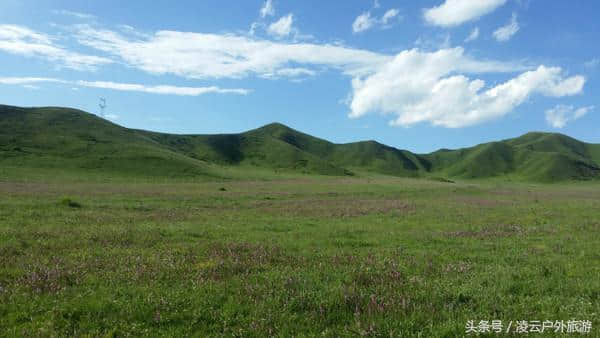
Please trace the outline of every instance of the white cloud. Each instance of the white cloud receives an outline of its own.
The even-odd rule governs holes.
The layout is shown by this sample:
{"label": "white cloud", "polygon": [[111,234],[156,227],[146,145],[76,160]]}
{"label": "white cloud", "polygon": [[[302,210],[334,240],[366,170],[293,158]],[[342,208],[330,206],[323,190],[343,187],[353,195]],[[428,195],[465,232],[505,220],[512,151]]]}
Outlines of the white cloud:
{"label": "white cloud", "polygon": [[326,44],[298,43],[282,43],[229,34],[210,34],[172,31],[159,31],[147,39],[136,36],[129,38],[113,31],[96,29],[86,25],[78,26],[77,38],[80,43],[111,54],[121,58],[123,62],[131,66],[153,74],[172,74],[194,79],[217,78],[241,78],[250,75],[261,76],[275,74],[281,69],[302,67],[307,69],[311,66],[319,65],[339,69],[349,75],[366,74],[372,72],[382,64],[389,60],[391,56],[358,49]]}
{"label": "white cloud", "polygon": [[70,16],[75,18],[80,19],[86,20],[95,19],[95,16],[90,14],[72,11],[61,9],[63,10],[55,10],[51,11],[55,14],[60,15]]}
{"label": "white cloud", "polygon": [[279,37],[289,36],[292,31],[293,19],[293,14],[289,14],[282,17],[277,21],[270,24],[267,30],[269,34]]}
{"label": "white cloud", "polygon": [[307,75],[312,76],[317,75],[315,71],[303,68],[286,68],[282,69],[279,69],[277,73],[281,75],[290,76]]}
{"label": "white cloud", "polygon": [[506,25],[501,27],[494,31],[493,35],[497,41],[502,42],[508,41],[512,36],[518,32],[520,28],[518,23],[517,21],[517,17],[515,13],[513,13],[511,19],[511,21]]}
{"label": "white cloud", "polygon": [[498,71],[498,67],[488,63],[475,60],[465,56],[462,48],[458,47],[430,53],[422,52],[415,49],[402,52],[375,73],[364,78],[355,77],[352,81],[353,93],[350,105],[350,117],[356,118],[372,112],[396,115],[390,125],[407,126],[427,121],[433,125],[453,128],[469,126],[503,116],[525,101],[530,95],[535,94],[557,97],[581,93],[585,81],[582,75],[564,78],[560,68],[540,66],[537,69],[525,72],[499,85],[485,89],[484,80],[467,78],[464,74]]}
{"label": "white cloud", "polygon": [[107,114],[103,116],[106,118],[112,120],[118,120],[120,116],[116,114]]}
{"label": "white cloud", "polygon": [[478,18],[493,11],[506,3],[506,0],[445,0],[445,2],[437,7],[429,8],[424,10],[424,18],[428,23],[439,26],[455,26]]}
{"label": "white cloud", "polygon": [[[241,78],[249,76],[272,78],[313,76],[321,69],[335,69],[352,78],[352,94],[350,99],[351,117],[359,117],[372,112],[379,112],[395,115],[391,124],[406,126],[422,122],[447,127],[459,127],[471,125],[503,116],[535,94],[558,97],[580,93],[586,80],[580,76],[564,77],[560,68],[540,66],[536,69],[517,63],[475,59],[464,54],[464,50],[459,47],[427,52],[416,49],[404,51],[394,56],[336,45],[307,43],[284,43],[230,34],[211,34],[169,31],[159,31],[145,38],[136,36],[127,37],[112,31],[95,29],[89,26],[79,26],[78,38],[81,43],[116,56],[129,66],[154,74],[172,74],[188,78]],[[524,72],[499,85],[487,87],[483,80],[468,78],[474,73]],[[110,84],[103,87],[152,92],[160,90],[126,84],[117,86]]]}
{"label": "white cloud", "polygon": [[22,26],[4,24],[0,26],[0,50],[14,54],[22,55],[32,57],[38,57],[59,63],[64,67],[79,70],[94,70],[100,65],[114,62],[107,58],[96,56],[82,54],[70,51],[56,44],[55,39],[45,34],[39,33]]}
{"label": "white cloud", "polygon": [[478,27],[477,27],[473,29],[469,35],[464,41],[467,42],[473,41],[477,39],[478,39],[480,32]]}
{"label": "white cloud", "polygon": [[[247,95],[251,91],[247,89],[231,89],[212,86],[208,87],[185,87],[166,85],[151,86],[139,84],[134,84],[100,81],[70,81],[53,78],[31,77],[0,77],[0,84],[11,85],[31,86],[32,84],[43,83],[54,83],[74,85],[84,87],[108,89],[124,91],[132,91],[158,94],[188,96],[196,96],[210,93]],[[77,90],[74,86],[73,90]]]}
{"label": "white cloud", "polygon": [[264,23],[257,22],[253,22],[248,32],[249,35],[253,35],[255,34],[257,29],[260,27],[260,28],[264,28]]}
{"label": "white cloud", "polygon": [[546,120],[552,127],[557,128],[563,128],[568,123],[577,120],[585,115],[595,107],[591,106],[576,108],[569,105],[558,105],[553,108],[546,110],[545,113]]}
{"label": "white cloud", "polygon": [[283,77],[287,77],[294,78],[292,77],[310,76],[314,76],[318,73],[316,71],[304,68],[284,68],[277,70],[274,75],[273,73],[272,75],[268,74],[263,77],[270,77],[274,78]]}
{"label": "white cloud", "polygon": [[381,22],[385,25],[387,25],[390,20],[398,16],[399,12],[399,10],[397,9],[388,9],[390,10],[386,11],[381,20]]}
{"label": "white cloud", "polygon": [[34,90],[40,89],[40,85],[39,87],[38,84],[45,83],[65,83],[64,81],[57,79],[52,78],[32,77],[0,77],[0,85],[17,85],[27,89]]}
{"label": "white cloud", "polygon": [[261,18],[264,18],[268,16],[272,16],[275,15],[275,11],[272,0],[266,0],[260,10],[260,14]]}
{"label": "white cloud", "polygon": [[398,17],[399,11],[398,9],[388,9],[381,18],[372,17],[370,12],[365,12],[356,17],[352,25],[352,29],[354,33],[366,31],[377,26],[381,28],[391,28],[391,19]]}
{"label": "white cloud", "polygon": [[376,8],[380,8],[380,4],[378,0],[374,0],[373,7],[373,8],[378,9]]}
{"label": "white cloud", "polygon": [[137,30],[133,27],[129,25],[123,24],[118,24],[120,25],[116,25],[116,26],[118,29],[126,34],[131,34],[131,35],[143,38],[148,38],[151,37],[147,34],[143,32],[141,32]]}
{"label": "white cloud", "polygon": [[63,83],[65,81],[53,78],[31,77],[0,77],[0,84],[11,85],[23,85],[30,84],[48,82],[59,83]]}
{"label": "white cloud", "polygon": [[250,91],[247,89],[225,89],[214,86],[208,87],[183,87],[167,85],[150,86],[138,84],[121,83],[101,81],[77,81],[76,84],[80,86],[98,88],[109,89],[123,91],[128,91],[143,92],[147,93],[168,95],[191,96],[196,96],[210,93],[247,95]]}
{"label": "white cloud", "polygon": [[352,25],[353,32],[356,33],[368,30],[369,29],[375,24],[375,19],[370,16],[370,12],[364,12],[356,18]]}

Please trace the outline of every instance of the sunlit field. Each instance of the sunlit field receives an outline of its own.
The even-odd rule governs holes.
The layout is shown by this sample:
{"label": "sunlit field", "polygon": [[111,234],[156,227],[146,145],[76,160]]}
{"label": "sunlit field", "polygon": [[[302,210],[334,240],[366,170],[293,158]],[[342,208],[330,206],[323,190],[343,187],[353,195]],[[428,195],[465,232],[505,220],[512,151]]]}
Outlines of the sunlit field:
{"label": "sunlit field", "polygon": [[600,298],[600,185],[591,182],[545,185],[469,181],[452,183],[424,179],[374,178],[337,178],[314,176],[210,182],[172,181],[127,183],[123,180],[70,180],[61,178],[24,180],[4,179],[0,184],[0,332],[5,336],[159,335],[170,336],[415,336],[432,337],[465,335],[468,321],[501,320],[505,331],[509,322],[587,320],[598,323]]}

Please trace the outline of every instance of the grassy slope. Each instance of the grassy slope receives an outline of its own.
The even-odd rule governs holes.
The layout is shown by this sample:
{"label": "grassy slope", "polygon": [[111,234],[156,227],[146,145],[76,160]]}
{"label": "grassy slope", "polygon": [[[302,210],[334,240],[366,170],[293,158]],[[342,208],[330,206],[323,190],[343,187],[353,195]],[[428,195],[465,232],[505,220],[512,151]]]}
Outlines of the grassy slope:
{"label": "grassy slope", "polygon": [[0,162],[3,166],[36,167],[52,169],[87,169],[91,171],[106,171],[121,175],[170,176],[186,176],[190,175],[217,176],[217,171],[206,163],[170,150],[157,143],[142,133],[124,128],[90,114],[78,110],[58,108],[23,109],[12,107],[0,106]]}
{"label": "grassy slope", "polygon": [[248,164],[262,167],[299,169],[307,172],[338,175],[349,174],[351,169],[355,169],[399,176],[415,176],[421,168],[413,154],[390,147],[371,141],[346,144],[335,144],[300,132],[278,123],[273,123],[263,127],[240,134],[218,135],[206,136],[202,135],[184,136],[157,134],[150,135],[156,140],[190,156],[208,161],[225,164]]}
{"label": "grassy slope", "polygon": [[482,178],[506,175],[515,179],[538,181],[556,181],[572,179],[587,179],[600,177],[600,170],[598,152],[598,145],[587,144],[564,135],[551,133],[529,133],[520,137],[503,141],[483,144],[470,148],[455,150],[442,150],[424,156],[432,163],[432,170],[444,173],[451,177],[474,178]]}
{"label": "grassy slope", "polygon": [[343,175],[345,170],[312,154],[297,148],[277,139],[270,137],[263,137],[249,133],[225,135],[169,135],[152,133],[151,138],[173,150],[201,160],[222,165],[251,166],[297,171],[305,173],[332,175]]}
{"label": "grassy slope", "polygon": [[261,128],[242,134],[259,138],[272,138],[301,150],[342,168],[357,169],[361,171],[370,171],[385,174],[401,176],[415,176],[421,168],[414,155],[409,152],[386,146],[373,141],[369,141],[344,144],[335,144],[300,132],[278,123],[273,123]]}
{"label": "grassy slope", "polygon": [[587,144],[588,151],[592,157],[592,158],[596,163],[600,163],[600,144]]}
{"label": "grassy slope", "polygon": [[225,168],[260,168],[285,172],[328,175],[351,175],[355,173],[373,173],[398,176],[441,176],[464,178],[506,177],[510,179],[537,181],[554,181],[600,177],[600,145],[586,144],[564,135],[547,133],[529,133],[518,138],[484,144],[469,148],[454,150],[442,150],[426,155],[419,155],[370,141],[341,144],[335,144],[300,132],[277,123],[239,134],[207,135],[173,135],[124,128],[87,113],[72,109],[58,108],[36,108],[28,109],[0,106],[0,162],[5,166],[85,169],[100,171],[112,171],[134,176],[220,177],[224,176]]}

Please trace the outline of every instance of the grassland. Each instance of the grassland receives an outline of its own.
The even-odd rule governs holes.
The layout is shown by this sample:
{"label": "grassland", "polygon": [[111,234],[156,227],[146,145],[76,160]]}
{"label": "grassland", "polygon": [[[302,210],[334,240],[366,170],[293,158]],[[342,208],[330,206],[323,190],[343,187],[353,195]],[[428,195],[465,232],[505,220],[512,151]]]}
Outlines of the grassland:
{"label": "grassland", "polygon": [[600,185],[596,182],[545,185],[484,181],[439,182],[434,180],[375,176],[347,178],[303,175],[280,177],[256,172],[253,179],[151,179],[131,181],[129,176],[90,176],[82,171],[56,175],[52,170],[5,169],[0,177],[0,330],[2,336],[325,336],[400,336],[451,337],[464,335],[466,320],[593,320],[593,335],[598,335],[600,296]]}

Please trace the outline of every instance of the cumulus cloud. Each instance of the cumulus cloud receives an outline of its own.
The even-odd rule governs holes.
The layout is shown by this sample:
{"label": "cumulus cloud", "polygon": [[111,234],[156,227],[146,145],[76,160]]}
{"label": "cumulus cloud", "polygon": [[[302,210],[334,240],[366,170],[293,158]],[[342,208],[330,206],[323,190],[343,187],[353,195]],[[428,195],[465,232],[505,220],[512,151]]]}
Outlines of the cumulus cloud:
{"label": "cumulus cloud", "polygon": [[521,104],[532,94],[538,94],[555,97],[577,94],[581,92],[585,81],[582,76],[564,77],[560,68],[540,66],[534,70],[527,71],[501,84],[485,89],[485,82],[480,79],[471,79],[464,74],[496,71],[498,67],[466,57],[462,48],[458,47],[430,53],[420,51],[415,49],[401,52],[392,60],[372,75],[362,78],[357,77],[352,80],[353,93],[350,105],[350,117],[355,118],[360,117],[370,112],[378,112],[395,115],[390,125],[407,126],[427,121],[433,125],[454,128],[469,126],[500,117],[508,113]]}
{"label": "cumulus cloud", "polygon": [[469,35],[465,40],[465,42],[469,42],[478,39],[480,32],[478,27],[477,27],[473,29]]}
{"label": "cumulus cloud", "polygon": [[382,28],[387,28],[391,27],[391,23],[392,19],[398,17],[399,10],[394,8],[387,10],[381,18],[372,17],[370,12],[365,12],[356,17],[352,25],[352,29],[354,33],[362,32],[378,26]]}
{"label": "cumulus cloud", "polygon": [[385,13],[382,17],[381,22],[385,25],[387,25],[391,19],[392,19],[398,16],[399,12],[399,10],[394,8],[395,9],[390,9],[387,11]]}
{"label": "cumulus cloud", "polygon": [[493,11],[506,3],[506,0],[445,0],[444,3],[436,7],[430,8],[424,10],[424,19],[429,23],[434,25],[447,27],[459,25],[465,22],[476,19]]}
{"label": "cumulus cloud", "polygon": [[289,36],[292,31],[293,19],[293,15],[291,13],[287,15],[282,17],[278,20],[272,23],[268,27],[267,32],[273,36],[282,37]]}
{"label": "cumulus cloud", "polygon": [[281,17],[277,20],[269,23],[266,17],[275,15],[274,5],[272,0],[266,0],[259,12],[260,14],[260,19],[252,23],[248,32],[249,35],[254,36],[258,30],[264,31],[269,35],[277,39],[291,38],[293,41],[314,39],[312,35],[301,34],[298,28],[294,26],[294,15],[291,13]]}
{"label": "cumulus cloud", "polygon": [[354,20],[354,21],[352,25],[353,32],[357,33],[360,32],[365,31],[371,28],[375,23],[375,19],[371,17],[370,12],[365,12],[361,14]]}
{"label": "cumulus cloud", "polygon": [[79,70],[94,70],[100,65],[114,62],[108,58],[90,55],[86,55],[68,50],[55,43],[55,39],[45,34],[39,33],[22,26],[4,24],[0,26],[0,50],[10,53],[31,57],[36,57],[43,58],[50,61],[57,62],[64,67]]}
{"label": "cumulus cloud", "polygon": [[516,13],[513,13],[510,22],[504,26],[499,28],[493,32],[493,35],[496,40],[500,42],[504,42],[510,40],[511,37],[518,32],[520,28],[517,19]]}
{"label": "cumulus cloud", "polygon": [[251,90],[238,88],[230,89],[213,86],[207,87],[186,87],[166,85],[151,86],[140,84],[135,84],[101,81],[70,81],[54,78],[32,77],[0,77],[0,84],[29,86],[40,83],[54,83],[74,85],[83,87],[109,89],[113,90],[142,92],[147,93],[168,95],[191,96],[197,96],[210,93],[247,95]]}
{"label": "cumulus cloud", "polygon": [[275,9],[272,0],[266,0],[259,12],[262,19],[268,16],[274,16],[275,14]]}
{"label": "cumulus cloud", "polygon": [[[350,117],[356,118],[374,112],[393,115],[391,125],[408,126],[418,123],[430,123],[434,125],[453,128],[472,125],[504,116],[535,94],[556,97],[579,94],[586,80],[581,76],[566,77],[558,67],[531,67],[517,63],[475,59],[465,54],[461,47],[449,48],[428,52],[417,49],[407,50],[393,56],[337,45],[306,43],[285,43],[231,34],[212,34],[170,31],[159,31],[146,37],[134,35],[128,37],[116,32],[83,25],[78,28],[77,39],[82,44],[109,53],[131,67],[155,74],[171,74],[194,79],[217,78],[241,78],[249,76],[268,78],[292,78],[313,76],[323,69],[336,69],[351,78],[352,91],[349,99]],[[487,86],[483,80],[471,77],[477,73],[519,73],[497,85]],[[137,85],[96,83],[95,85],[113,89],[160,93],[175,90],[141,87]],[[179,88],[179,93],[188,91]]]}
{"label": "cumulus cloud", "polygon": [[570,105],[558,105],[553,108],[546,110],[545,113],[546,120],[548,124],[555,128],[562,128],[566,126],[570,122],[577,120],[585,115],[595,107],[591,106],[584,107],[576,108]]}

